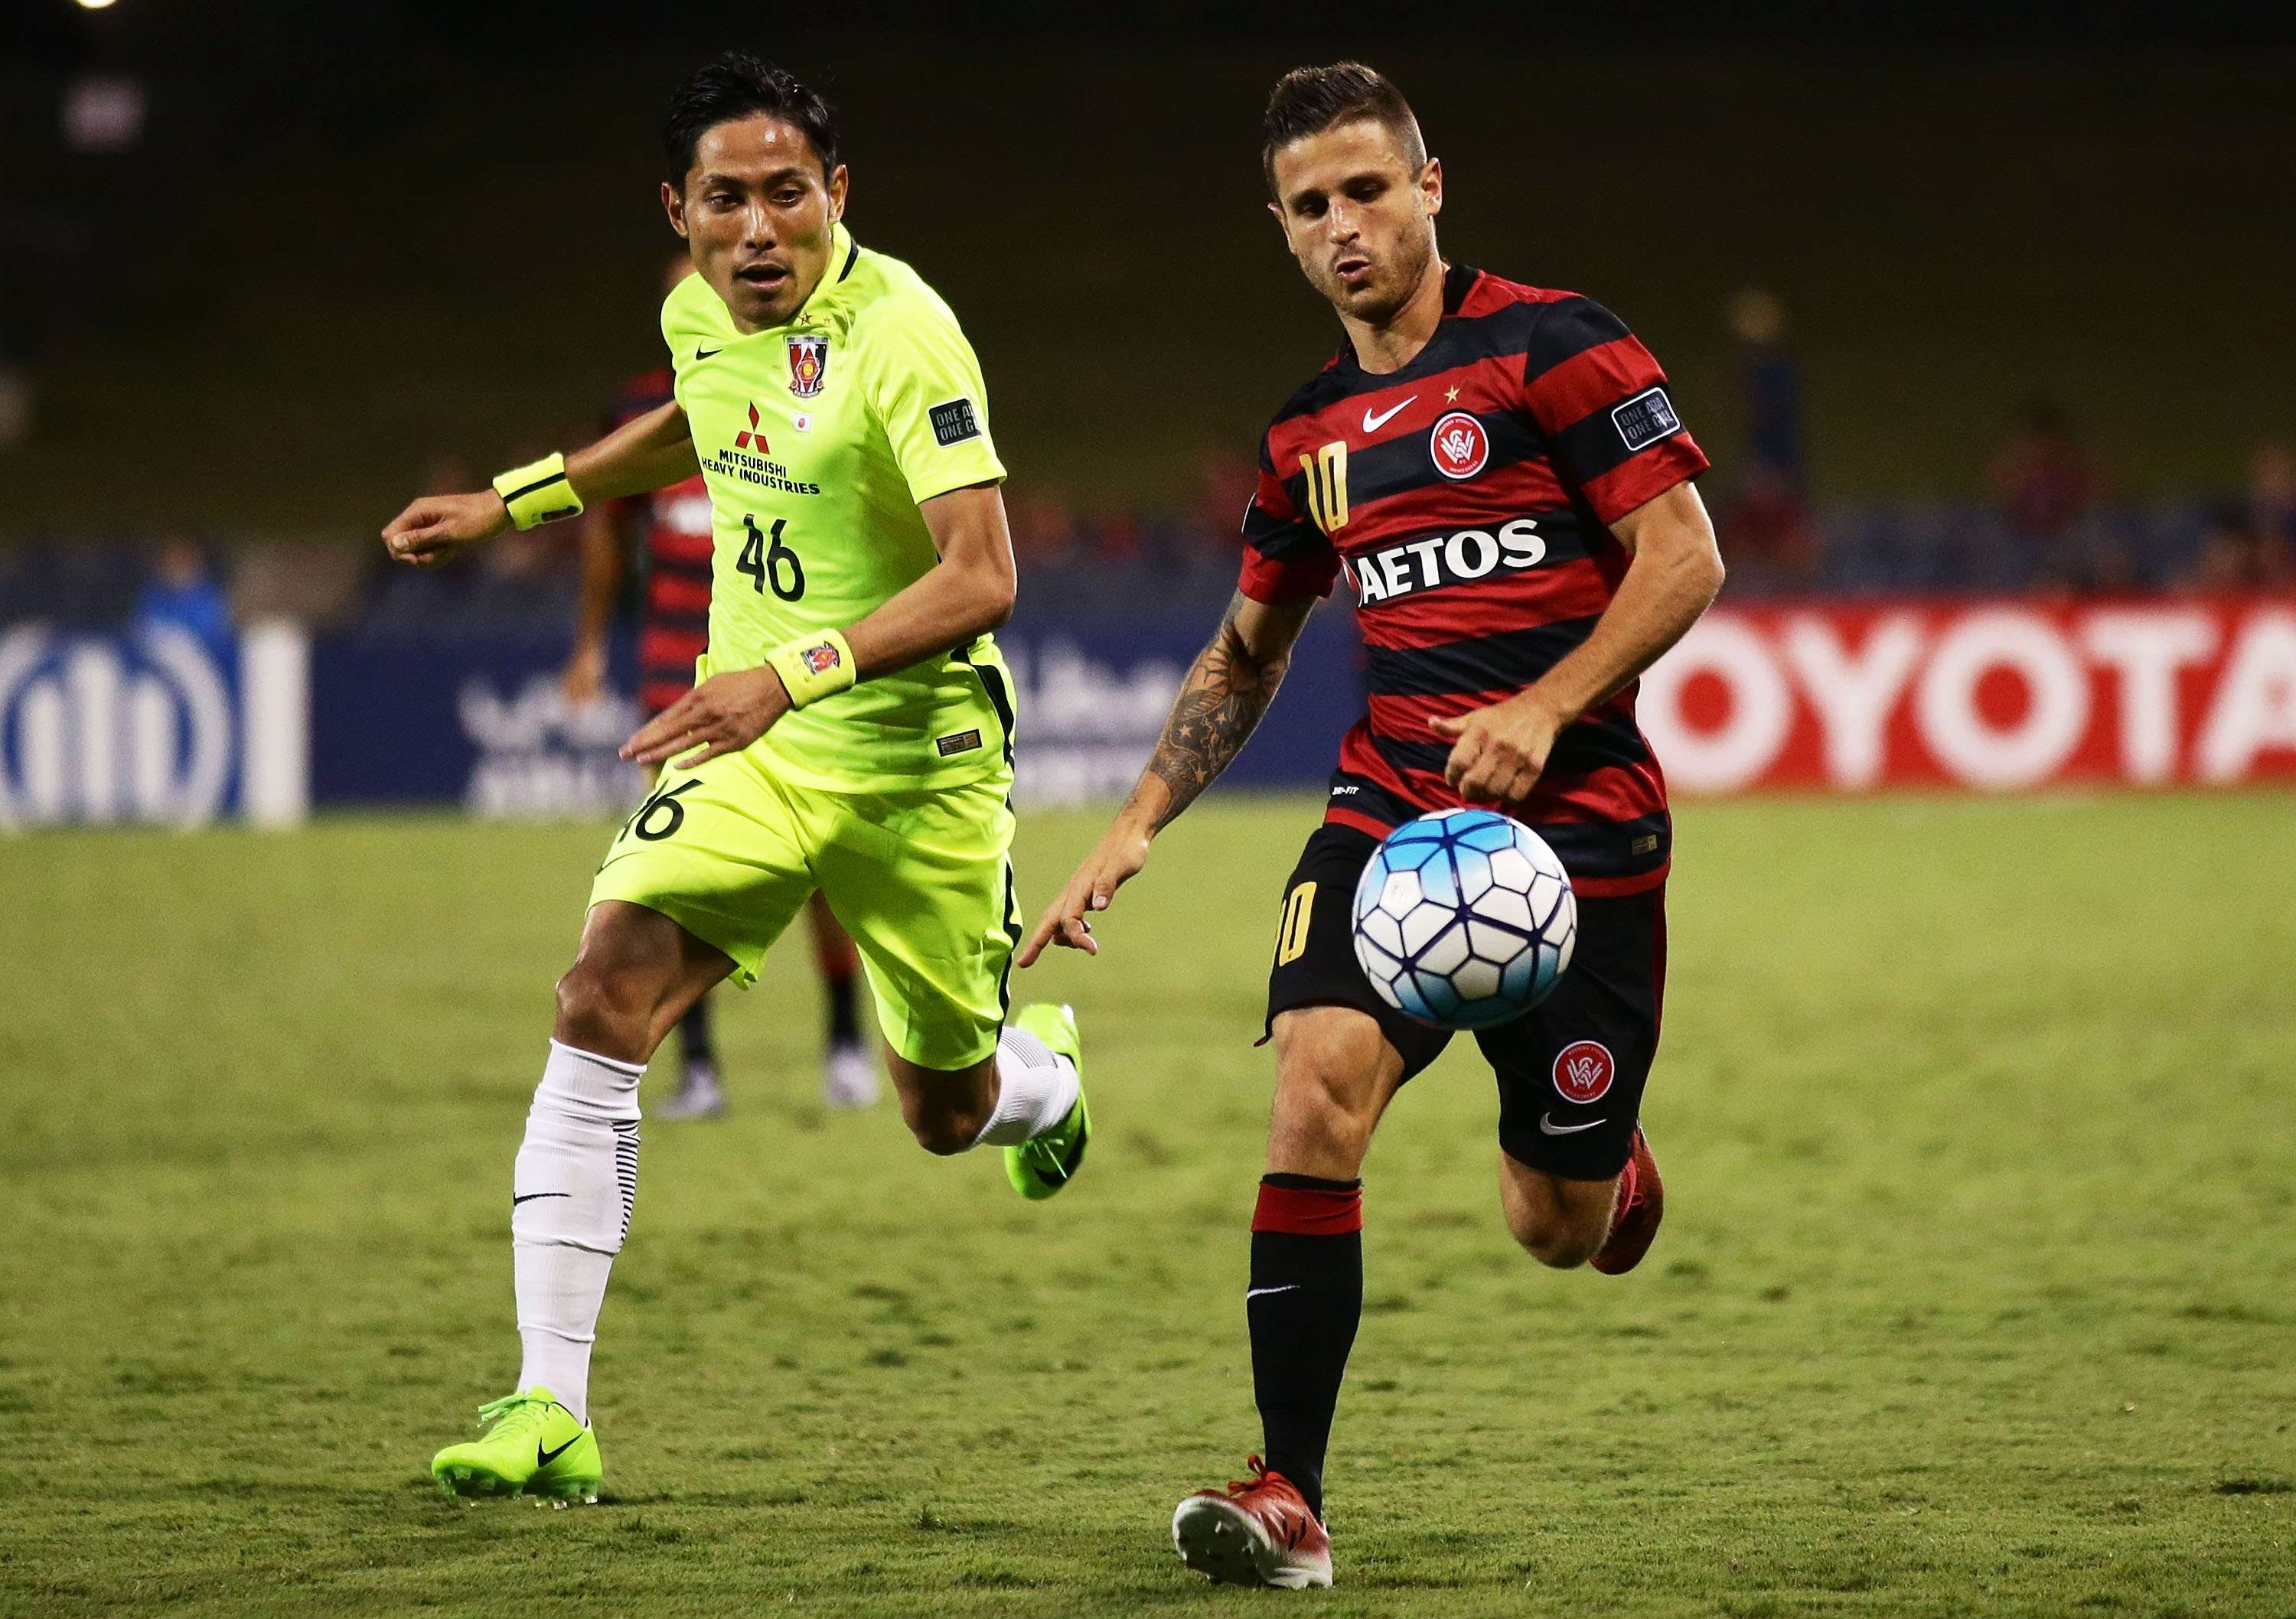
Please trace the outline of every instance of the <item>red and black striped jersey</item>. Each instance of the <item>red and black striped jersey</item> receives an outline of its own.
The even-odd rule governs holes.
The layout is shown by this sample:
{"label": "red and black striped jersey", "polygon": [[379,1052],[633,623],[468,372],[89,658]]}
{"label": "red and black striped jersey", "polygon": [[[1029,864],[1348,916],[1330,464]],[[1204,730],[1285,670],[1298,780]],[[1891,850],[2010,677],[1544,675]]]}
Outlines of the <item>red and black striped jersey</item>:
{"label": "red and black striped jersey", "polygon": [[[1241,590],[1269,604],[1324,594],[1343,573],[1353,592],[1367,658],[1368,712],[1343,739],[1326,818],[1381,835],[1416,814],[1459,805],[1443,777],[1450,745],[1427,722],[1496,702],[1530,685],[1585,638],[1613,597],[1628,560],[1607,526],[1709,466],[1672,407],[1658,363],[1613,314],[1581,295],[1517,284],[1463,266],[1446,274],[1444,316],[1426,348],[1397,372],[1367,373],[1347,346],[1277,413],[1263,440],[1257,491],[1246,511]],[[1549,842],[1586,895],[1629,893],[1662,881],[1670,858],[1670,823],[1661,769],[1636,723],[1632,684],[1562,731],[1531,797],[1513,812]]]}
{"label": "red and black striped jersey", "polygon": [[[699,472],[693,478],[644,496],[642,552],[644,590],[639,639],[640,699],[648,715],[660,713],[693,687],[695,661],[707,647],[714,545],[709,495]],[[608,431],[660,407],[673,398],[671,372],[662,369],[633,380],[616,398],[609,413]]]}

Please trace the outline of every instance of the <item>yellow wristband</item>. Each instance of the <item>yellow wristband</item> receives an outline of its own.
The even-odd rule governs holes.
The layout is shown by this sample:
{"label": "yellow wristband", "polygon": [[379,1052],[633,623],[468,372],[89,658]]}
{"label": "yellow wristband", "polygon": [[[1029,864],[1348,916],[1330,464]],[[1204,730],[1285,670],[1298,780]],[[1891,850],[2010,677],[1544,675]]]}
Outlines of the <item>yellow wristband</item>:
{"label": "yellow wristband", "polygon": [[842,634],[834,628],[817,631],[791,641],[767,653],[765,662],[779,675],[794,707],[800,708],[817,699],[850,689],[857,678],[851,651]]}
{"label": "yellow wristband", "polygon": [[516,528],[524,531],[545,523],[580,513],[585,507],[568,479],[563,454],[554,453],[539,461],[503,473],[494,479],[492,486],[504,501]]}

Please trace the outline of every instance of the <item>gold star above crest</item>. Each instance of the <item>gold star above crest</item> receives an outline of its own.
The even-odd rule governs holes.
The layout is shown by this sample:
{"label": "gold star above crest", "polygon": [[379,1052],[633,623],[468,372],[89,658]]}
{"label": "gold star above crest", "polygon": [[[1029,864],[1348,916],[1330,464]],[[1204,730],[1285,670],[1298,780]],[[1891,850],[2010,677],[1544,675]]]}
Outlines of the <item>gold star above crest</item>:
{"label": "gold star above crest", "polygon": [[1446,395],[1447,403],[1456,404],[1460,393],[1459,386],[1454,385],[1447,388]]}

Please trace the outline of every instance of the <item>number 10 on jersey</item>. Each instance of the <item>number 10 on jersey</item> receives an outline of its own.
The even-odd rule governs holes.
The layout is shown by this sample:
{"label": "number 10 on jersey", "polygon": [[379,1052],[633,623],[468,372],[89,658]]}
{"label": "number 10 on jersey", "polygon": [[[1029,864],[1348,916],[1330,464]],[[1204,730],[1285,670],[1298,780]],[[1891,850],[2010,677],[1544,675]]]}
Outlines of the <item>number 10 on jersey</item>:
{"label": "number 10 on jersey", "polygon": [[783,601],[796,601],[803,596],[806,578],[798,553],[783,541],[786,519],[774,518],[769,530],[761,532],[754,514],[745,514],[742,520],[748,536],[735,563],[736,570],[750,577],[755,590],[761,594],[769,587]]}

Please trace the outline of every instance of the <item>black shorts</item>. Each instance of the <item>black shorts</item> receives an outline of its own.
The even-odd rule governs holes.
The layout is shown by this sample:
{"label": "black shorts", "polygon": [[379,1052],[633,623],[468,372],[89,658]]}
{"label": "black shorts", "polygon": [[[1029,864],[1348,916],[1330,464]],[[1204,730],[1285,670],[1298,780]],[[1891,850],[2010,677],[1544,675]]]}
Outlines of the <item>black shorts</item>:
{"label": "black shorts", "polygon": [[[1644,892],[1618,897],[1578,897],[1578,935],[1571,964],[1550,997],[1525,1015],[1474,1036],[1496,1075],[1500,1102],[1498,1141],[1508,1156],[1529,1167],[1569,1179],[1607,1180],[1623,1169],[1660,1034],[1666,950],[1663,884]],[[1371,1015],[1401,1058],[1406,1081],[1431,1063],[1451,1038],[1450,1032],[1420,1024],[1382,1002],[1358,965],[1354,951],[1352,903],[1356,883],[1379,841],[1361,830],[1328,822],[1312,834],[1287,885],[1268,995],[1268,1025],[1283,1011],[1316,1005],[1346,1005]]]}

